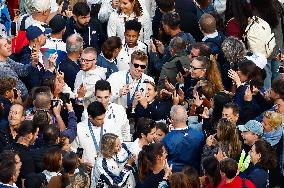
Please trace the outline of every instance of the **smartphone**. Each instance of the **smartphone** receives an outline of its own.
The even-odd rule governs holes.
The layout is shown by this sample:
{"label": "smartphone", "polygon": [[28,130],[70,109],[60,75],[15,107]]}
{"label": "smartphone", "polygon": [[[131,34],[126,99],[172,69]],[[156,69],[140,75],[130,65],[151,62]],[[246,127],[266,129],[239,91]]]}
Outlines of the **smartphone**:
{"label": "smartphone", "polygon": [[32,53],[36,53],[37,52],[36,43],[32,48]]}
{"label": "smartphone", "polygon": [[15,99],[19,98],[18,97],[18,90],[17,89],[13,89],[14,100]]}
{"label": "smartphone", "polygon": [[12,36],[16,36],[17,34],[17,24],[14,22],[12,22],[11,25],[11,34]]}
{"label": "smartphone", "polygon": [[61,101],[62,99],[63,105],[64,106],[66,106],[67,103],[70,103],[70,94],[68,93],[61,93],[60,96]]}
{"label": "smartphone", "polygon": [[249,86],[252,93],[253,91],[253,83],[250,81]]}
{"label": "smartphone", "polygon": [[154,45],[157,49],[157,44],[156,40],[152,35],[150,38],[153,42]]}
{"label": "smartphone", "polygon": [[61,100],[53,99],[51,101],[51,109],[52,109],[58,105],[59,105],[60,101]]}
{"label": "smartphone", "polygon": [[175,85],[176,92],[178,93],[180,86],[181,85],[177,82]]}
{"label": "smartphone", "polygon": [[178,72],[179,72],[183,75],[187,74],[186,73],[182,65],[180,60],[178,60],[177,62],[176,60],[176,65]]}
{"label": "smartphone", "polygon": [[198,86],[196,90],[196,92],[197,92],[200,99],[201,99],[203,95],[203,91],[202,86]]}
{"label": "smartphone", "polygon": [[281,57],[282,51],[279,47],[278,52],[278,58],[280,61]]}
{"label": "smartphone", "polygon": [[142,96],[145,97],[146,95],[146,91],[147,87],[146,83],[142,83],[140,89],[139,90]]}
{"label": "smartphone", "polygon": [[237,63],[230,62],[230,69],[234,70],[235,71],[239,70],[238,69],[238,67]]}
{"label": "smartphone", "polygon": [[82,159],[84,149],[83,148],[79,148],[78,146],[76,153],[76,154],[78,157],[78,158]]}

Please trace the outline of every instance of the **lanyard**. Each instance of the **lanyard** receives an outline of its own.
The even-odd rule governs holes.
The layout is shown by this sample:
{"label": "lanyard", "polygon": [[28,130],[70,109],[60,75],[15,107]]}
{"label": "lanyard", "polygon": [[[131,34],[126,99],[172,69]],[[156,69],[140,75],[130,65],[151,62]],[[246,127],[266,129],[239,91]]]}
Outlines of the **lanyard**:
{"label": "lanyard", "polygon": [[[133,98],[135,94],[136,91],[137,93],[140,84],[142,80],[142,77],[141,77],[138,83],[132,96],[130,98],[130,90],[127,94],[127,106],[129,107],[133,100]],[[129,84],[129,70],[126,75],[126,84]]]}
{"label": "lanyard", "polygon": [[103,126],[101,127],[100,134],[100,138],[99,143],[98,145],[98,143],[95,137],[92,127],[93,126],[91,122],[90,123],[90,119],[88,122],[88,126],[93,140],[94,144],[96,148],[96,150],[97,154],[100,150],[99,144],[101,144],[100,143],[103,136]]}

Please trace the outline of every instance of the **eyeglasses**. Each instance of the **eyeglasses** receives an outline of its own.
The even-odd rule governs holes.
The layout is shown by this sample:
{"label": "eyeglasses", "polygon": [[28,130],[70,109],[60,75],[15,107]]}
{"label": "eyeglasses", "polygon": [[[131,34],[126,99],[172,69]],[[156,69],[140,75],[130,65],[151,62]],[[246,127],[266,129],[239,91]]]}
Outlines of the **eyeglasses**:
{"label": "eyeglasses", "polygon": [[140,67],[142,69],[146,69],[147,66],[146,65],[142,65],[133,63],[133,66],[136,68]]}
{"label": "eyeglasses", "polygon": [[79,61],[82,62],[88,62],[86,63],[91,62],[95,60],[96,60],[96,58],[92,59],[86,59],[80,58]]}
{"label": "eyeglasses", "polygon": [[189,68],[194,70],[203,69],[205,68],[195,67],[190,65],[190,67]]}

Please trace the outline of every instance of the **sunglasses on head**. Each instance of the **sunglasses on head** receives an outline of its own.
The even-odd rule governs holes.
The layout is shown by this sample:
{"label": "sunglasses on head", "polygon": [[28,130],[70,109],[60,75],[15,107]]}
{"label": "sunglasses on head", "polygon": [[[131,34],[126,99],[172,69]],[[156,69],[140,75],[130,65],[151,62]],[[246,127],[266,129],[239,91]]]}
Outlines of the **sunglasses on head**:
{"label": "sunglasses on head", "polygon": [[146,65],[142,65],[133,63],[133,66],[136,68],[140,67],[142,69],[146,69],[147,66]]}

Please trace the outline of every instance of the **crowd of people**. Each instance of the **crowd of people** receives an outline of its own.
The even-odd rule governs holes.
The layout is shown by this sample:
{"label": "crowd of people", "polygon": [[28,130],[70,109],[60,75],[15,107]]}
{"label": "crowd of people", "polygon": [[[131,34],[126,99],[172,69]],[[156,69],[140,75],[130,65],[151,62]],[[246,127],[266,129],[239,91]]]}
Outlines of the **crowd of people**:
{"label": "crowd of people", "polygon": [[283,188],[284,170],[284,57],[284,4],[283,0],[7,0],[0,0],[0,188],[169,188]]}

